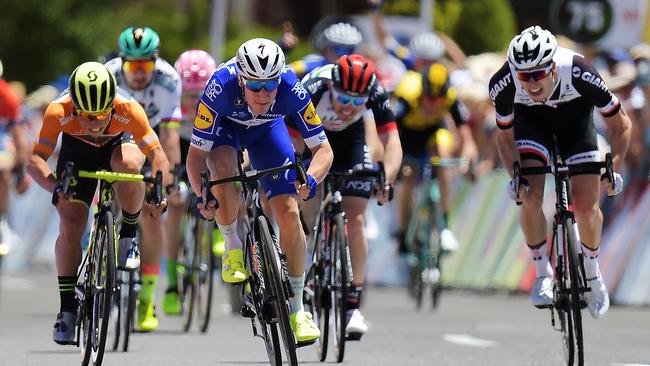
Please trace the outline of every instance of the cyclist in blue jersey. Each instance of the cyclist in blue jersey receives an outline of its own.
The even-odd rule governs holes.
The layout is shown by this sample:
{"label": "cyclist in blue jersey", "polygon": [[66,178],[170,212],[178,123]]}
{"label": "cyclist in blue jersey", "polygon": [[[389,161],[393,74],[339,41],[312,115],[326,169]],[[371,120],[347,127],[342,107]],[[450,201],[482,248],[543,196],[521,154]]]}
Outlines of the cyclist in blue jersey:
{"label": "cyclist in blue jersey", "polygon": [[[293,72],[285,67],[284,54],[277,44],[267,39],[255,38],[242,44],[234,58],[220,65],[209,81],[200,99],[194,123],[193,133],[186,163],[188,175],[194,192],[200,195],[200,174],[209,167],[212,180],[237,175],[238,149],[246,147],[253,169],[265,169],[294,161],[294,149],[283,117],[289,115],[294,117],[304,140],[313,153],[313,159],[307,172],[307,183],[301,185],[296,182],[294,170],[289,170],[284,174],[262,177],[261,183],[280,233],[280,246],[287,257],[289,278],[295,295],[291,300],[291,325],[297,341],[301,343],[315,341],[321,333],[308,312],[304,311],[302,300],[306,251],[306,242],[299,219],[297,193],[304,201],[314,197],[318,182],[323,180],[332,163],[333,153],[309,95]],[[226,252],[223,258],[222,277],[225,282],[236,283],[246,280],[241,238],[237,234],[238,198],[234,183],[214,186],[210,192],[217,198],[208,202],[209,210],[199,203],[202,215],[207,219],[215,218],[226,242]]]}

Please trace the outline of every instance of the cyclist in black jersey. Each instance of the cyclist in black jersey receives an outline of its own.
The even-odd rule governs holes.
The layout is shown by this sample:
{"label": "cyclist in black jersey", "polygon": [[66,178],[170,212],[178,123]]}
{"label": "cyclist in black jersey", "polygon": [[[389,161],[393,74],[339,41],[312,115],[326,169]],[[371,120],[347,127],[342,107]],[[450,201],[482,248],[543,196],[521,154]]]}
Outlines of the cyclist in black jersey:
{"label": "cyclist in black jersey", "polygon": [[[557,137],[561,157],[568,164],[601,161],[602,157],[596,142],[596,133],[592,117],[595,106],[602,115],[610,133],[614,170],[620,170],[630,141],[631,121],[615,95],[610,91],[591,64],[580,55],[566,48],[558,47],[555,37],[547,30],[534,25],[513,38],[508,48],[508,60],[490,80],[489,92],[496,109],[496,122],[501,131],[496,138],[501,159],[511,176],[513,163],[520,160],[523,167],[546,165],[553,147],[553,134]],[[574,175],[571,179],[571,191],[572,203],[584,255],[585,272],[591,292],[585,294],[590,314],[595,318],[603,317],[609,306],[609,296],[597,261],[599,250],[603,218],[599,206],[600,170],[590,174]],[[522,201],[521,226],[535,265],[537,278],[530,297],[534,305],[541,307],[553,303],[552,279],[553,273],[546,244],[547,226],[542,207],[545,181],[543,176],[527,176],[525,181],[517,188],[511,180],[508,193],[514,199],[519,196]],[[614,172],[614,182],[606,181],[609,195],[619,194],[623,188],[623,180],[620,174]]]}
{"label": "cyclist in black jersey", "polygon": [[[376,77],[375,68],[362,56],[354,54],[341,56],[336,64],[325,65],[313,71],[302,80],[304,87],[310,94],[334,152],[334,160],[330,171],[343,171],[356,168],[372,168],[372,160],[365,139],[365,128],[364,119],[372,118],[384,150],[383,159],[386,176],[386,184],[376,197],[381,204],[389,201],[392,185],[396,178],[402,159],[402,150],[393,113],[391,109],[388,94]],[[348,219],[347,234],[349,239],[353,278],[347,301],[348,314],[346,331],[348,335],[352,334],[360,336],[367,331],[367,326],[359,308],[365,275],[368,246],[365,230],[365,213],[373,188],[372,178],[351,177],[344,180],[343,197],[343,208]],[[311,227],[318,210],[311,202],[320,205],[319,199],[305,202],[303,209],[308,226]],[[294,138],[294,145],[301,146],[295,123],[290,117],[285,117]]]}

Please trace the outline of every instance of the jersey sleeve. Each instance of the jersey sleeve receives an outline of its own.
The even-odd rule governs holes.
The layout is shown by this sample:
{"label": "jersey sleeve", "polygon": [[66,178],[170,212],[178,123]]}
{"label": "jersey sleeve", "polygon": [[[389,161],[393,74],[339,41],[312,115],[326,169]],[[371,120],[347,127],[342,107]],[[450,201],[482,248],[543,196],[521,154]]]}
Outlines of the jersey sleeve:
{"label": "jersey sleeve", "polygon": [[143,108],[134,100],[128,103],[128,112],[131,117],[131,122],[127,124],[128,131],[131,133],[140,150],[146,155],[156,148],[162,147],[161,146],[160,142],[154,130],[150,126],[149,121]]}
{"label": "jersey sleeve", "polygon": [[415,70],[415,59],[414,55],[410,51],[408,47],[402,45],[393,37],[388,37],[384,40],[384,44],[389,53],[399,59],[404,65],[408,70]]}
{"label": "jersey sleeve", "polygon": [[617,113],[621,106],[618,99],[609,89],[597,71],[589,62],[579,55],[574,55],[573,59],[572,74],[572,84],[581,95],[594,103],[604,117],[610,117]]}
{"label": "jersey sleeve", "polygon": [[[309,94],[292,71],[287,69],[282,75],[282,83],[286,82],[289,86],[282,89],[284,96],[286,96],[286,105],[287,111],[286,115],[291,119],[297,128],[306,144],[309,148],[313,148],[321,144],[327,140],[320,118],[316,112],[314,105]],[[281,98],[279,94],[277,98]]]}
{"label": "jersey sleeve", "polygon": [[388,131],[396,129],[397,127],[395,120],[395,116],[391,108],[389,97],[387,92],[381,83],[377,82],[370,95],[368,102],[368,107],[372,110],[378,134],[381,134]]}
{"label": "jersey sleeve", "polygon": [[516,89],[510,68],[506,61],[503,66],[491,77],[489,84],[489,95],[495,108],[496,114],[496,124],[501,129],[508,129],[512,127],[514,119],[514,100]]}
{"label": "jersey sleeve", "polygon": [[33,148],[33,152],[46,159],[50,157],[56,148],[58,137],[62,130],[62,126],[59,120],[63,117],[64,113],[63,107],[60,103],[52,102],[48,106],[44,115],[43,123],[39,132],[39,136]]}
{"label": "jersey sleeve", "polygon": [[233,64],[227,63],[221,65],[208,82],[200,98],[196,111],[194,122],[192,135],[190,145],[202,151],[208,152],[212,149],[215,140],[217,136],[215,132],[216,126],[221,117],[221,108],[220,100],[230,98],[226,92],[220,75],[223,74],[226,81],[227,75],[235,72]]}
{"label": "jersey sleeve", "polygon": [[468,122],[470,118],[470,114],[468,109],[462,101],[458,99],[455,99],[452,104],[449,110],[451,116],[453,120],[455,125],[458,127]]}
{"label": "jersey sleeve", "polygon": [[20,100],[12,88],[11,85],[3,80],[0,80],[0,122],[4,119],[6,120],[7,126],[11,126],[19,122],[22,118],[20,108]]}
{"label": "jersey sleeve", "polygon": [[164,105],[163,109],[161,112],[161,122],[160,120],[161,127],[174,128],[179,128],[182,121],[181,100],[182,89],[182,85],[180,79],[176,79],[176,84],[174,89],[170,91],[168,101]]}

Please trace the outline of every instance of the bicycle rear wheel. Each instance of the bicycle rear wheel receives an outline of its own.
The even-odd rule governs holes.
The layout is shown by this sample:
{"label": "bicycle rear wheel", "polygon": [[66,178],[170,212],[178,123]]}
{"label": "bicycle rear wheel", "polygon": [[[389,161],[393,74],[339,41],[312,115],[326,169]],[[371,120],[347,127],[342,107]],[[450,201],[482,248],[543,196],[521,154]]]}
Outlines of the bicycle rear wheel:
{"label": "bicycle rear wheel", "polygon": [[124,272],[128,289],[122,303],[124,315],[124,319],[122,326],[124,334],[123,338],[122,351],[124,352],[128,351],[130,336],[134,328],[135,308],[137,295],[136,286],[140,286],[139,277],[139,270],[134,271]]}
{"label": "bicycle rear wheel", "polygon": [[569,323],[572,328],[574,336],[570,346],[575,356],[574,359],[578,366],[584,366],[583,332],[582,325],[582,309],[581,290],[584,286],[579,257],[576,250],[577,240],[573,219],[569,218],[564,221],[567,238],[566,244],[570,285],[569,299],[570,298],[568,315],[571,317]]}
{"label": "bicycle rear wheel", "polygon": [[333,264],[331,293],[332,299],[332,323],[334,327],[336,337],[335,354],[338,363],[342,362],[345,354],[346,330],[347,321],[346,317],[347,313],[347,306],[348,286],[351,280],[350,271],[349,250],[345,230],[344,215],[336,215],[331,229],[330,242],[330,247],[332,251],[332,262]]}
{"label": "bicycle rear wheel", "polygon": [[117,351],[119,344],[121,332],[121,325],[123,316],[123,312],[121,304],[122,299],[125,285],[118,278],[118,285],[115,293],[113,297],[113,304],[111,317],[112,319],[112,324],[111,328],[113,333],[113,339],[112,350]]}
{"label": "bicycle rear wheel", "polygon": [[88,307],[87,320],[88,340],[85,352],[90,351],[90,362],[95,366],[101,365],[103,358],[112,304],[112,296],[115,286],[115,252],[116,248],[115,241],[115,227],[112,213],[108,210],[95,229],[95,236],[93,252],[90,281],[88,295],[89,293],[92,305]]}
{"label": "bicycle rear wheel", "polygon": [[195,225],[194,246],[194,257],[193,268],[194,276],[191,277],[195,280],[193,287],[195,290],[199,325],[201,332],[206,332],[210,321],[211,307],[213,292],[213,284],[214,256],[212,253],[212,233],[213,227],[208,221],[202,220],[197,220]]}
{"label": "bicycle rear wheel", "polygon": [[[262,243],[266,271],[268,275],[266,279],[270,282],[270,287],[273,298],[276,319],[284,346],[286,360],[291,365],[298,365],[296,351],[296,343],[290,323],[289,314],[288,289],[287,291],[288,280],[284,271],[285,266],[281,263],[285,259],[281,255],[280,249],[271,236],[269,227],[265,217],[259,216],[258,222],[261,235],[260,239]],[[280,348],[275,350],[280,353]]]}

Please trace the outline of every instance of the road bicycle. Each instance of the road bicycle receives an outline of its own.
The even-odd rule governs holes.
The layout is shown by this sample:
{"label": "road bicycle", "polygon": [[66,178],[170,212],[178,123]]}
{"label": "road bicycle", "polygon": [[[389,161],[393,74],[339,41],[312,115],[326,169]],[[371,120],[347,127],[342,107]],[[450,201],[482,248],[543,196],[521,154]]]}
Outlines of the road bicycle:
{"label": "road bicycle", "polygon": [[405,236],[405,240],[408,252],[408,260],[410,269],[409,284],[409,293],[414,300],[418,310],[422,308],[425,291],[430,291],[432,309],[437,308],[442,290],[442,267],[441,263],[444,252],[442,247],[441,234],[444,225],[440,189],[435,169],[439,167],[445,168],[460,167],[470,164],[467,159],[459,158],[441,158],[437,156],[432,156],[422,169],[422,177],[417,196],[417,204],[411,215]]}
{"label": "road bicycle", "polygon": [[[98,208],[95,214],[88,248],[77,273],[77,283],[75,287],[75,293],[79,304],[74,344],[81,348],[82,366],[90,364],[97,366],[102,364],[111,312],[113,308],[113,295],[119,290],[116,281],[116,258],[117,250],[116,227],[111,207],[114,192],[111,184],[120,181],[124,182],[129,181],[134,182],[143,181],[154,185],[155,198],[156,202],[162,202],[162,175],[159,171],[154,179],[143,175],[105,171],[93,171],[76,170],[73,162],[67,162],[61,177],[62,192],[66,199],[70,197],[70,188],[75,185],[79,178],[98,179],[100,183]],[[115,328],[129,331],[126,322]]]}
{"label": "road bicycle", "polygon": [[[587,306],[583,298],[585,293],[591,291],[587,284],[584,268],[584,258],[579,238],[577,225],[571,208],[570,189],[570,175],[593,172],[605,168],[606,178],[613,182],[613,174],[611,154],[607,154],[604,162],[590,162],[568,165],[561,160],[555,138],[551,164],[546,166],[532,167],[520,167],[519,161],[513,164],[513,180],[516,187],[520,187],[524,175],[534,175],[553,174],[555,183],[556,211],[553,219],[551,257],[555,270],[553,287],[554,301],[549,307],[551,314],[551,325],[562,334],[562,339],[566,363],[570,366],[576,364],[580,366],[584,365],[584,353],[582,319],[582,309]],[[560,326],[556,326],[556,316]]]}
{"label": "road bicycle", "polygon": [[384,172],[383,165],[379,164],[378,168],[370,169],[361,168],[342,171],[330,171],[324,183],[324,189],[325,195],[321,203],[316,223],[311,231],[312,263],[306,274],[303,298],[306,310],[311,312],[314,320],[318,325],[321,332],[316,349],[321,362],[325,361],[328,350],[330,326],[334,331],[335,356],[338,363],[342,362],[344,358],[346,340],[359,340],[361,335],[346,335],[347,315],[347,299],[349,286],[353,278],[348,241],[346,231],[347,219],[342,207],[343,198],[341,192],[347,178],[358,178],[369,177],[376,178],[375,186],[384,187]]}
{"label": "road bicycle", "polygon": [[305,182],[305,174],[299,159],[298,162],[268,169],[243,171],[240,163],[239,174],[232,177],[210,181],[207,172],[202,172],[202,200],[206,206],[210,198],[209,191],[211,186],[235,182],[241,182],[247,216],[241,221],[244,233],[244,261],[248,277],[241,287],[242,315],[251,319],[251,323],[254,336],[263,339],[270,363],[276,366],[283,365],[282,350],[284,349],[285,359],[291,365],[297,365],[296,347],[308,344],[297,344],[290,324],[290,306],[289,299],[294,295],[288,277],[285,254],[282,253],[271,226],[261,207],[259,196],[262,192],[258,191],[259,179],[268,174],[279,174],[288,169],[295,169],[299,181]]}

